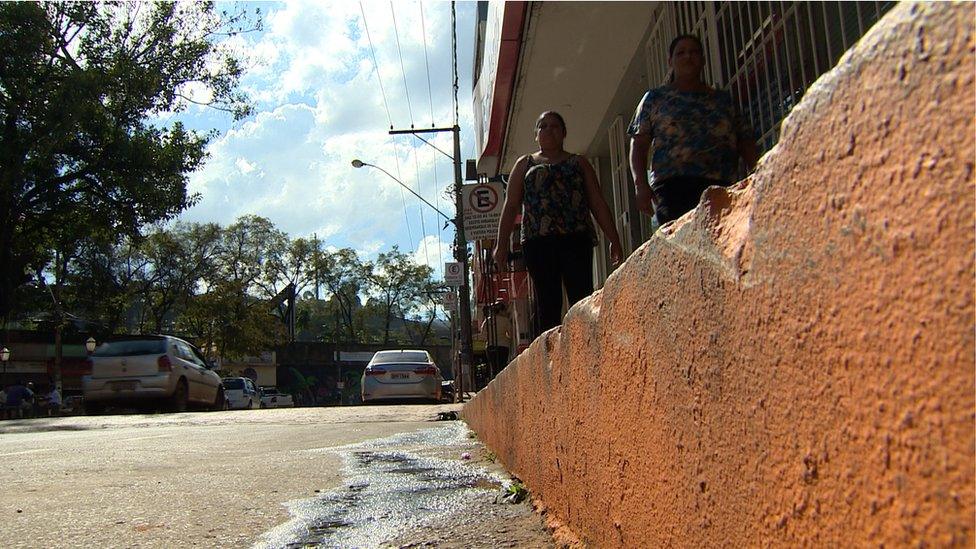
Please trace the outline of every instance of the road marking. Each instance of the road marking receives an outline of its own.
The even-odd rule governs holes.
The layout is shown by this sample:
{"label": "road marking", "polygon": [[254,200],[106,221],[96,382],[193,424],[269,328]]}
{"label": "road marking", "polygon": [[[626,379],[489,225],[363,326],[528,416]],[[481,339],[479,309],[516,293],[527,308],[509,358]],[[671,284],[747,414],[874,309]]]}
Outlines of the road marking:
{"label": "road marking", "polygon": [[42,448],[40,449],[27,450],[21,451],[8,453],[4,454],[0,454],[0,457],[4,457],[18,455],[33,453],[43,452],[53,450],[49,448]]}

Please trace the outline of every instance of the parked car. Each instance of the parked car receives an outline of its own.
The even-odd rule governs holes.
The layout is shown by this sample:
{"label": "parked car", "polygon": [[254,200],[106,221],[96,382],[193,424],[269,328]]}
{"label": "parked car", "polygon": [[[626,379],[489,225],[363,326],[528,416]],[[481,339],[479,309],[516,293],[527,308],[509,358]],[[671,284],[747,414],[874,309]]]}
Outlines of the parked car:
{"label": "parked car", "polygon": [[290,407],[294,407],[294,401],[292,395],[278,391],[276,388],[268,388],[262,389],[261,404],[262,408]]}
{"label": "parked car", "polygon": [[262,406],[260,389],[256,385],[250,378],[242,377],[229,377],[222,380],[224,388],[225,397],[228,403],[228,409],[254,409]]}
{"label": "parked car", "polygon": [[186,341],[172,336],[160,335],[136,335],[111,338],[100,345],[88,360],[92,373],[82,378],[85,411],[89,413],[99,413],[109,406],[132,406],[142,408],[164,406],[172,411],[185,411],[189,405],[199,405],[218,410],[224,407],[224,392],[220,378],[208,365],[200,350]]}
{"label": "parked car", "polygon": [[376,352],[366,367],[361,379],[361,396],[364,403],[386,400],[422,400],[436,403],[440,401],[443,381],[440,370],[434,362],[430,354],[424,350],[385,350]]}

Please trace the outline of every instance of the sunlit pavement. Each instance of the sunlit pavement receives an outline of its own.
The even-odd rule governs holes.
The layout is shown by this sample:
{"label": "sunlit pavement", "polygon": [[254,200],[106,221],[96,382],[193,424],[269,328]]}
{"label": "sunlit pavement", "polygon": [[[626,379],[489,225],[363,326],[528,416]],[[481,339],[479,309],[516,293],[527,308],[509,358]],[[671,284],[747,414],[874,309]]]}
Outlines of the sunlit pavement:
{"label": "sunlit pavement", "polygon": [[[503,471],[477,459],[483,448],[460,421],[435,421],[444,412],[459,412],[461,404],[275,409],[171,414],[83,416],[0,421],[0,480],[6,488],[0,496],[0,541],[5,546],[235,546],[259,544],[274,547],[296,543],[369,547],[398,532],[401,537],[426,529],[421,538],[440,535],[430,525],[452,520],[449,516],[471,505],[490,503],[507,479]],[[528,545],[545,547],[544,535]],[[515,512],[496,505],[493,514]]]}

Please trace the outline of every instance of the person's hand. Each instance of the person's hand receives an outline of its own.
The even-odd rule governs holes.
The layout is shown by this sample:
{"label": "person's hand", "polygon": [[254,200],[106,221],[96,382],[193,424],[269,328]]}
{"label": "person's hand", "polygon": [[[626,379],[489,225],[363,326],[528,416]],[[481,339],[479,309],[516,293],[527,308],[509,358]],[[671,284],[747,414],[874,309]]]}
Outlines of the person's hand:
{"label": "person's hand", "polygon": [[654,205],[658,200],[658,198],[649,185],[642,184],[635,187],[636,198],[638,209],[642,212],[650,215],[654,215]]}
{"label": "person's hand", "polygon": [[508,270],[508,261],[509,251],[508,247],[498,244],[493,251],[493,258],[499,273]]}
{"label": "person's hand", "polygon": [[611,266],[615,268],[621,264],[622,260],[622,248],[620,242],[610,242],[610,258]]}

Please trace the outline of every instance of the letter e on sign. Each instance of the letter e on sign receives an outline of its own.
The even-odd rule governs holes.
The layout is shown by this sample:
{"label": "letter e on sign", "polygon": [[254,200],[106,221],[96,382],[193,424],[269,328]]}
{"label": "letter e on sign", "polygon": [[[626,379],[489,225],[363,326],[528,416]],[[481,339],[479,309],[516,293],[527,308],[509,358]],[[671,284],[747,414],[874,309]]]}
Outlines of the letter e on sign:
{"label": "letter e on sign", "polygon": [[469,205],[476,213],[485,213],[492,212],[500,204],[500,198],[498,192],[492,187],[488,185],[479,185],[474,188],[469,197]]}

